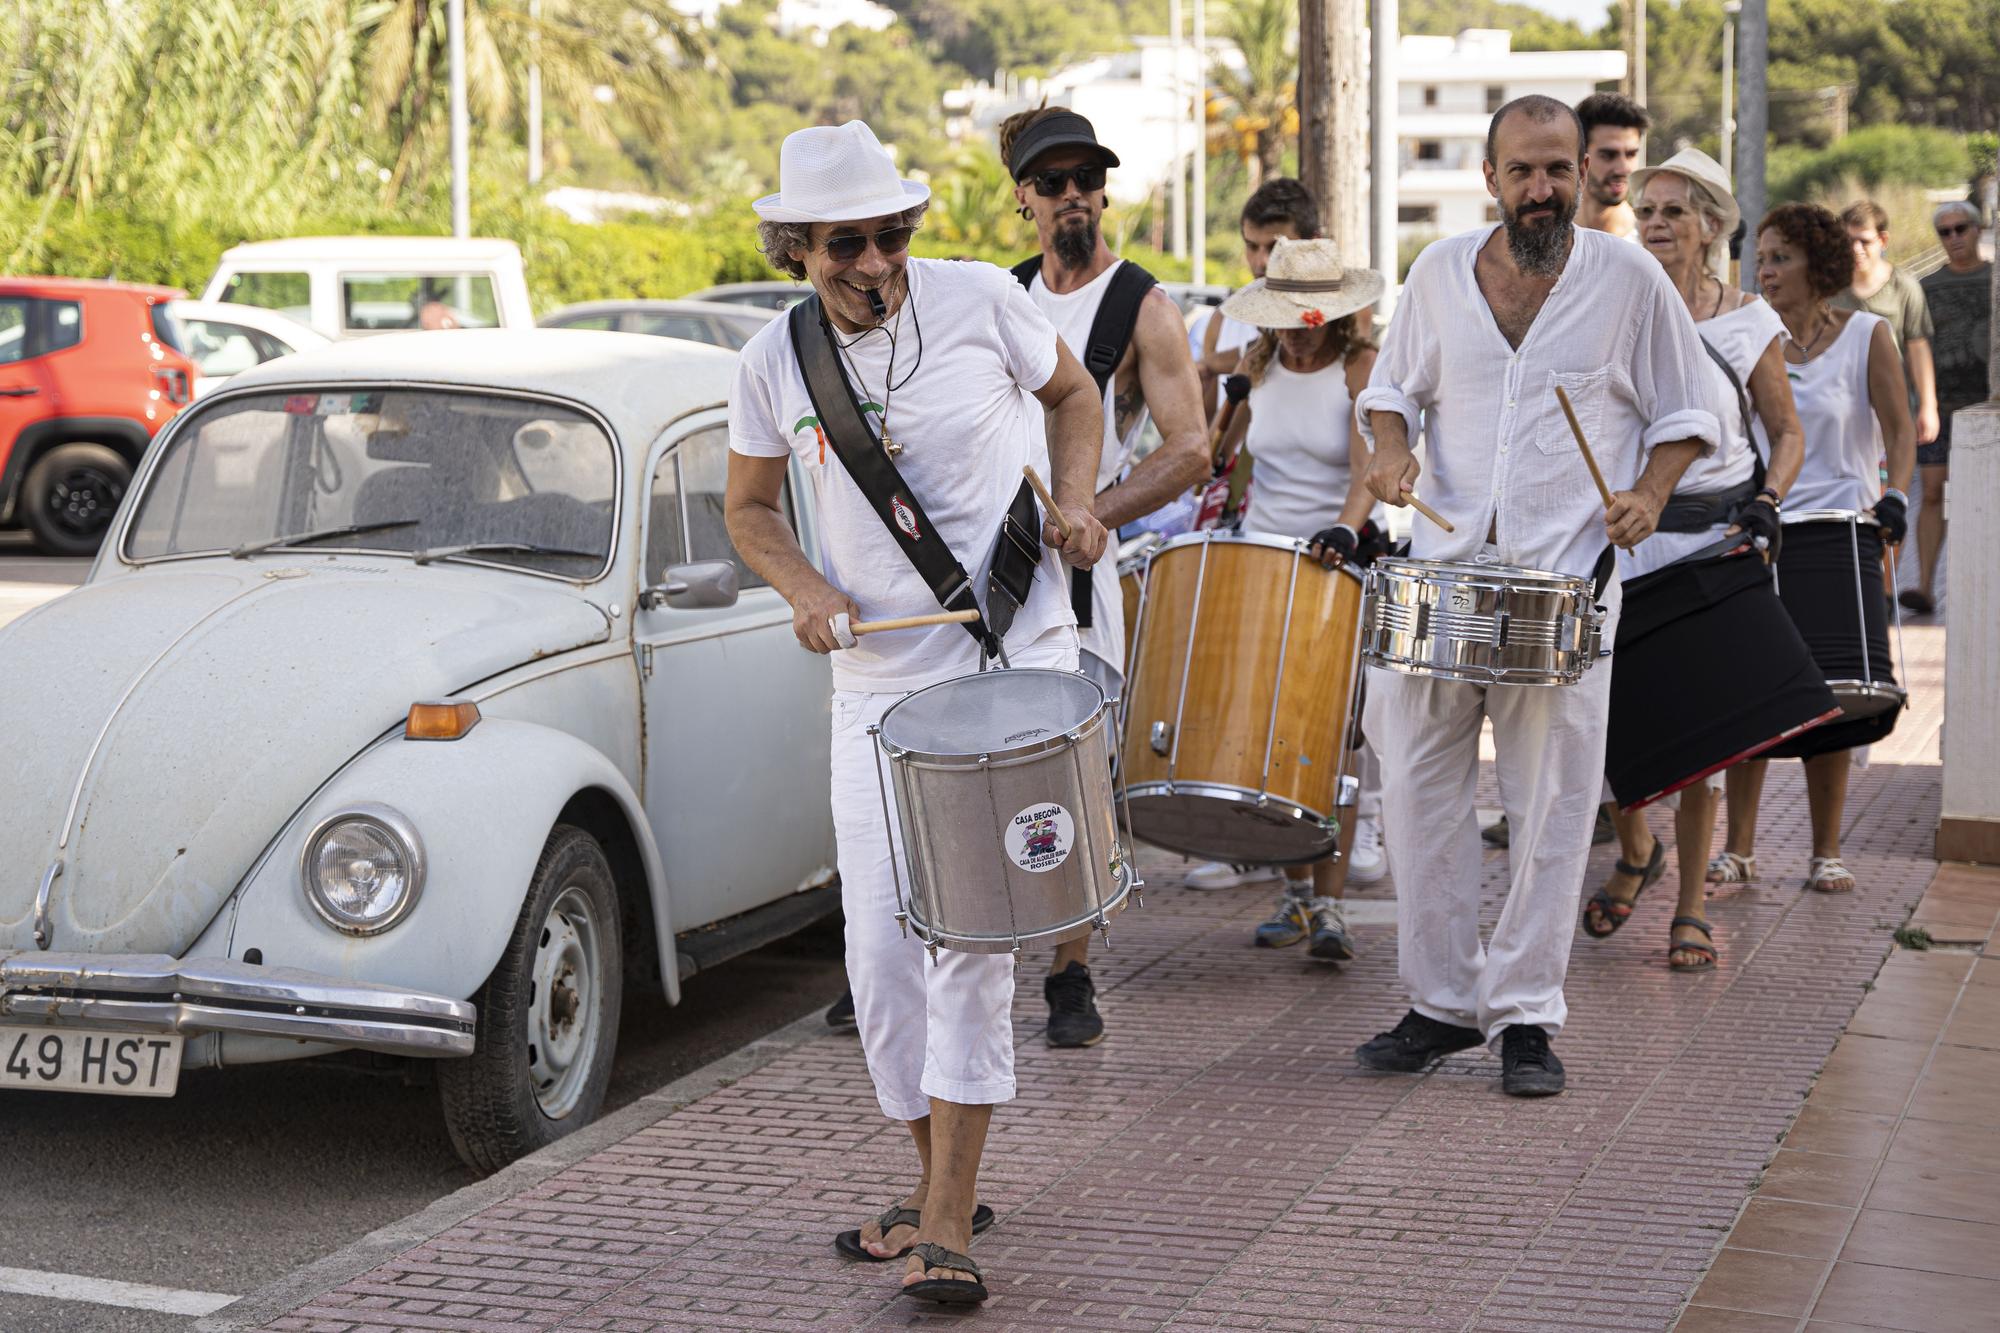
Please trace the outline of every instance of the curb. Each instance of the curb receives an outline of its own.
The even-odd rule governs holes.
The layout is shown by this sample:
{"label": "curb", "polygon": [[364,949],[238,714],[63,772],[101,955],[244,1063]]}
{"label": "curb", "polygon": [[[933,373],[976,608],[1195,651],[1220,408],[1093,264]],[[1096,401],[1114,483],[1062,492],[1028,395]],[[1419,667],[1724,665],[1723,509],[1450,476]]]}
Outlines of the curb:
{"label": "curb", "polygon": [[196,1333],[242,1333],[291,1313],[402,1252],[423,1244],[485,1209],[524,1193],[562,1170],[613,1146],[828,1032],[817,1011],[693,1071],[580,1130],[355,1241],[344,1248],[282,1276],[192,1325]]}

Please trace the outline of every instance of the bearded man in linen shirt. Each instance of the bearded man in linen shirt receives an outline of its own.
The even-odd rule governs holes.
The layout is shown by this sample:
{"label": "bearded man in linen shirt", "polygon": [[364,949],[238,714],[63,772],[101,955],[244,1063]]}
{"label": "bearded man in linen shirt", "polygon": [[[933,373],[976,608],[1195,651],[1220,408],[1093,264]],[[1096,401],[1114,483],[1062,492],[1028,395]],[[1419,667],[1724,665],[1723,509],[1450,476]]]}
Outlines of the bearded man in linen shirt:
{"label": "bearded man in linen shirt", "polygon": [[[1534,95],[1504,105],[1490,123],[1484,174],[1503,223],[1432,244],[1415,262],[1357,416],[1374,449],[1366,484],[1384,502],[1405,505],[1420,476],[1410,445],[1421,413],[1428,467],[1423,497],[1456,526],[1453,534],[1419,517],[1411,551],[1418,558],[1509,565],[1587,577],[1604,568],[1609,545],[1629,548],[1648,536],[1683,470],[1717,445],[1718,421],[1699,371],[1704,358],[1694,326],[1663,269],[1635,245],[1574,226],[1582,144],[1580,122],[1564,103]],[[1602,777],[1611,661],[1604,659],[1570,687],[1489,686],[1375,670],[1368,686],[1365,729],[1386,755],[1383,802],[1390,865],[1398,883],[1400,973],[1413,1005],[1398,1026],[1359,1047],[1356,1059],[1376,1070],[1415,1073],[1445,1055],[1500,1038],[1505,1092],[1531,1097],[1562,1092],[1565,1072],[1548,1043],[1566,1019],[1563,985]],[[1509,892],[1489,942],[1480,943],[1481,844],[1473,805],[1482,718],[1494,724],[1499,784],[1511,831]],[[1620,488],[1605,509],[1554,394],[1566,390],[1609,485]],[[1615,641],[1619,591],[1610,571],[1600,593],[1605,645]]]}

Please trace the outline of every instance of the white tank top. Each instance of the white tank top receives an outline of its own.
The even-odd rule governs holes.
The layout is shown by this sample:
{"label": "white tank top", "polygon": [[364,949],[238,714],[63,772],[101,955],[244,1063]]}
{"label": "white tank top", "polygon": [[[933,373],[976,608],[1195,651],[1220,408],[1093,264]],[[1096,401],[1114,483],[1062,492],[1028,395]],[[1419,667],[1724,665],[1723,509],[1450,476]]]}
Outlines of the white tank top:
{"label": "white tank top", "polygon": [[[1885,321],[1867,312],[1855,312],[1830,346],[1807,363],[1785,365],[1805,438],[1804,461],[1799,477],[1784,501],[1787,512],[1822,509],[1867,510],[1881,495],[1879,469],[1883,443],[1869,395],[1868,360],[1874,328]],[[1768,450],[1762,427],[1758,422],[1759,441]]]}
{"label": "white tank top", "polygon": [[1304,539],[1339,521],[1350,486],[1350,429],[1352,410],[1344,364],[1337,362],[1307,374],[1287,370],[1275,352],[1261,381],[1253,386],[1248,402],[1251,417],[1244,443],[1253,461],[1250,503],[1243,522],[1246,531]]}
{"label": "white tank top", "polygon": [[[1755,461],[1750,437],[1745,434],[1742,403],[1733,384],[1706,353],[1700,359],[1701,372],[1715,398],[1712,408],[1721,427],[1721,444],[1712,456],[1695,460],[1673,492],[1678,496],[1711,495],[1729,490],[1753,478]],[[1755,299],[1731,311],[1695,324],[1699,336],[1728,362],[1747,392],[1751,373],[1773,339],[1783,334],[1783,322],[1767,302]],[[1632,550],[1617,553],[1621,577],[1629,580],[1654,571],[1715,543],[1726,525],[1718,524],[1704,531],[1689,533],[1655,532]],[[1759,451],[1769,450],[1758,434]]]}
{"label": "white tank top", "polygon": [[[1091,328],[1115,274],[1125,261],[1120,260],[1077,291],[1058,294],[1047,289],[1038,270],[1027,290],[1032,300],[1053,325],[1063,342],[1080,361],[1087,350]],[[1093,568],[1092,625],[1079,630],[1080,646],[1116,672],[1122,673],[1124,654],[1123,598],[1119,593],[1115,558],[1100,559]],[[1103,445],[1095,486],[1098,492],[1115,483],[1128,466],[1149,414],[1139,411],[1122,437],[1117,434],[1114,402],[1117,377],[1115,373],[1107,380],[1103,401]],[[1111,534],[1112,548],[1115,552],[1116,534]]]}

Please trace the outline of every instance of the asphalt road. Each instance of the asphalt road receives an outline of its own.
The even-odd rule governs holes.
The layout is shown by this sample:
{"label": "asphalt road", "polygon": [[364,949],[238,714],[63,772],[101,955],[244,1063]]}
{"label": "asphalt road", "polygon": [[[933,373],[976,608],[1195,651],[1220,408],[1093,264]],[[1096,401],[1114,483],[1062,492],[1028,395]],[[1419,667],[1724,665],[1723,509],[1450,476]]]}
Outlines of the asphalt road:
{"label": "asphalt road", "polygon": [[[188,1291],[243,1295],[474,1180],[452,1152],[431,1087],[418,1071],[367,1072],[335,1060],[185,1073],[177,1097],[165,1100],[22,1092],[0,1093],[0,1333],[89,1333],[186,1329],[193,1318],[8,1293],[10,1272],[57,1273]],[[687,981],[681,1005],[670,1009],[656,996],[628,995],[607,1109],[615,1109],[832,1001],[845,985],[837,918]],[[40,559],[14,534],[0,534],[0,623],[36,603],[47,589],[81,580],[89,562]]]}

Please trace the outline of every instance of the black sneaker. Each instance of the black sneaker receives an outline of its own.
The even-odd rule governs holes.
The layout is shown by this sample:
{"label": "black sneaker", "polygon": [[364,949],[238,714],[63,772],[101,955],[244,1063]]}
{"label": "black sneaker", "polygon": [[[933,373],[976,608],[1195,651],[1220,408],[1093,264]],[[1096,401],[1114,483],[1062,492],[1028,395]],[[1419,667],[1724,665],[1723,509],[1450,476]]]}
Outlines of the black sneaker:
{"label": "black sneaker", "polygon": [[857,1024],[853,994],[850,988],[824,1012],[825,1021],[829,1028],[837,1032],[857,1032]]}
{"label": "black sneaker", "polygon": [[1503,814],[1492,824],[1480,830],[1482,839],[1488,846],[1505,848],[1509,845],[1509,829],[1506,816]]}
{"label": "black sneaker", "polygon": [[1087,967],[1079,963],[1072,963],[1063,971],[1045,978],[1044,991],[1050,1012],[1046,1035],[1049,1046],[1059,1048],[1088,1047],[1102,1040],[1105,1028],[1094,1001],[1094,985]]}
{"label": "black sneaker", "polygon": [[1356,1049],[1356,1060],[1365,1067],[1387,1072],[1410,1073],[1419,1072],[1436,1060],[1453,1053],[1482,1045],[1479,1029],[1444,1023],[1410,1010],[1392,1031],[1377,1035]]}
{"label": "black sneaker", "polygon": [[1502,1035],[1502,1088],[1507,1095],[1522,1097],[1552,1096],[1561,1093],[1565,1087],[1564,1067],[1551,1048],[1547,1034],[1541,1027],[1533,1025],[1513,1025],[1504,1029]]}

